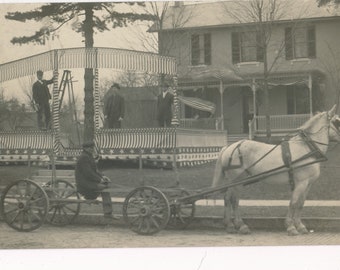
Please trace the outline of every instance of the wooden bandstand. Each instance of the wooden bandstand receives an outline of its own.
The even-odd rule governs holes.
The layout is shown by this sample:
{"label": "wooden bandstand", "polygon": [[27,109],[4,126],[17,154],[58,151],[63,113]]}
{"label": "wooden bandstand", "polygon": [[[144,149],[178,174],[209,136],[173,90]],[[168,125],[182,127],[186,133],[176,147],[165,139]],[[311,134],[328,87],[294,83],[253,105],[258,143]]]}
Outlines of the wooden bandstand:
{"label": "wooden bandstand", "polygon": [[[81,147],[75,148],[66,147],[61,143],[60,120],[60,96],[58,82],[60,71],[73,69],[86,68],[93,69],[94,77],[94,104],[95,138],[100,157],[102,159],[140,160],[151,165],[164,167],[183,166],[191,166],[215,160],[221,148],[227,144],[227,135],[225,131],[190,129],[180,128],[179,110],[177,92],[177,67],[175,59],[150,53],[110,48],[71,48],[50,51],[0,65],[0,83],[17,79],[22,77],[35,75],[37,70],[52,71],[55,78],[52,93],[52,129],[45,131],[38,130],[0,131],[0,163],[26,162],[29,160],[35,162],[50,162],[51,155],[55,158],[56,164],[74,164],[81,151]],[[99,82],[98,75],[100,69],[107,69],[144,72],[172,77],[174,84],[174,116],[172,128],[138,128],[104,129],[100,127],[100,111]]]}

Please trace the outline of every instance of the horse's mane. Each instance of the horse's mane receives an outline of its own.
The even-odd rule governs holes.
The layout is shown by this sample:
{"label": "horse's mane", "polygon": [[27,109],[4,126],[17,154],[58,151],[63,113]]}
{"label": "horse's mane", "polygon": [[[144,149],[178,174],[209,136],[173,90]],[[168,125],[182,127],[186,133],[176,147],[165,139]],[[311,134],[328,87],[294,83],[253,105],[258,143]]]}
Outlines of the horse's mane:
{"label": "horse's mane", "polygon": [[[301,125],[299,129],[302,130],[310,132],[314,132],[320,129],[322,126],[319,125],[322,124],[326,123],[327,119],[327,112],[319,112],[312,117],[302,125]],[[324,120],[322,121],[320,123],[320,120]]]}

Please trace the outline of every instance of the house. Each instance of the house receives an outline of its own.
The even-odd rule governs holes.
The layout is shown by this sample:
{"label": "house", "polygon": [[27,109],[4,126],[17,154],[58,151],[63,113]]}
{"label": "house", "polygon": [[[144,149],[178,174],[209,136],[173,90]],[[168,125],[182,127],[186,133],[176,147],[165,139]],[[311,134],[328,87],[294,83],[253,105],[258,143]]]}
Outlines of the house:
{"label": "house", "polygon": [[339,29],[340,25],[340,9],[329,7],[318,7],[316,0],[306,0],[300,1],[282,0],[276,2],[278,8],[270,11],[264,7],[262,20],[260,24],[257,16],[249,18],[250,11],[255,13],[250,1],[203,2],[198,4],[185,4],[178,2],[167,12],[161,29],[155,25],[149,31],[158,33],[160,44],[167,44],[168,48],[160,48],[160,53],[165,52],[169,55],[177,58],[178,66],[178,94],[185,96],[197,97],[217,104],[215,114],[210,116],[203,112],[198,112],[184,105],[181,106],[180,115],[182,127],[198,118],[217,123],[216,128],[227,130],[229,134],[247,133],[254,130],[258,134],[266,130],[265,87],[268,87],[270,124],[272,131],[286,131],[296,128],[307,120],[315,111],[327,109],[336,103],[337,94],[336,81],[340,78],[335,67],[340,59],[340,54],[337,50],[340,43]]}

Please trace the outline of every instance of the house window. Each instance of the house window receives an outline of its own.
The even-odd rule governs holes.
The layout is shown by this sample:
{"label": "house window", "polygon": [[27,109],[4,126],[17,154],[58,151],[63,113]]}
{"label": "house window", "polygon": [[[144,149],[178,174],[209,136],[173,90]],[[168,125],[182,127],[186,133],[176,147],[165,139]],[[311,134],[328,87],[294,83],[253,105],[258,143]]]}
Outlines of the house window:
{"label": "house window", "polygon": [[262,62],[264,57],[264,52],[260,45],[260,36],[257,32],[254,31],[250,32],[232,32],[232,59],[233,63],[248,62]]}
{"label": "house window", "polygon": [[195,34],[191,36],[191,64],[194,65],[203,65],[201,64],[210,65],[211,63],[211,36],[210,32],[205,34],[200,34],[202,35]]}
{"label": "house window", "polygon": [[305,114],[309,112],[309,92],[308,87],[304,86],[287,86],[287,113],[290,114]]}
{"label": "house window", "polygon": [[286,59],[288,60],[302,58],[316,58],[316,46],[315,27],[311,27],[299,27],[295,28],[289,27],[285,29],[285,45]]}

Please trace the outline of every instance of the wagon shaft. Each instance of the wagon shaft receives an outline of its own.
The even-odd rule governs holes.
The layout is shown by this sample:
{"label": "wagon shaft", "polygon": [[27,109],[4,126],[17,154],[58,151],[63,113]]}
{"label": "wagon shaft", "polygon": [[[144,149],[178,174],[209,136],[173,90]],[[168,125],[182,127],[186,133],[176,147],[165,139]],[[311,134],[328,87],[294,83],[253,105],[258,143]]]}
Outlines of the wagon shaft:
{"label": "wagon shaft", "polygon": [[[236,186],[252,184],[271,176],[274,175],[287,172],[291,169],[283,165],[278,167],[268,171],[252,176],[250,176],[240,180],[236,179],[237,181],[216,187],[212,188],[209,188],[204,191],[199,192],[195,194],[182,197],[176,200],[175,204],[189,203],[193,203],[198,200],[206,198],[209,195],[217,193],[225,193],[228,189]],[[327,160],[323,157],[315,160],[307,163],[296,166],[292,166],[292,169],[296,169],[307,166]],[[300,159],[293,162],[302,161]]]}

